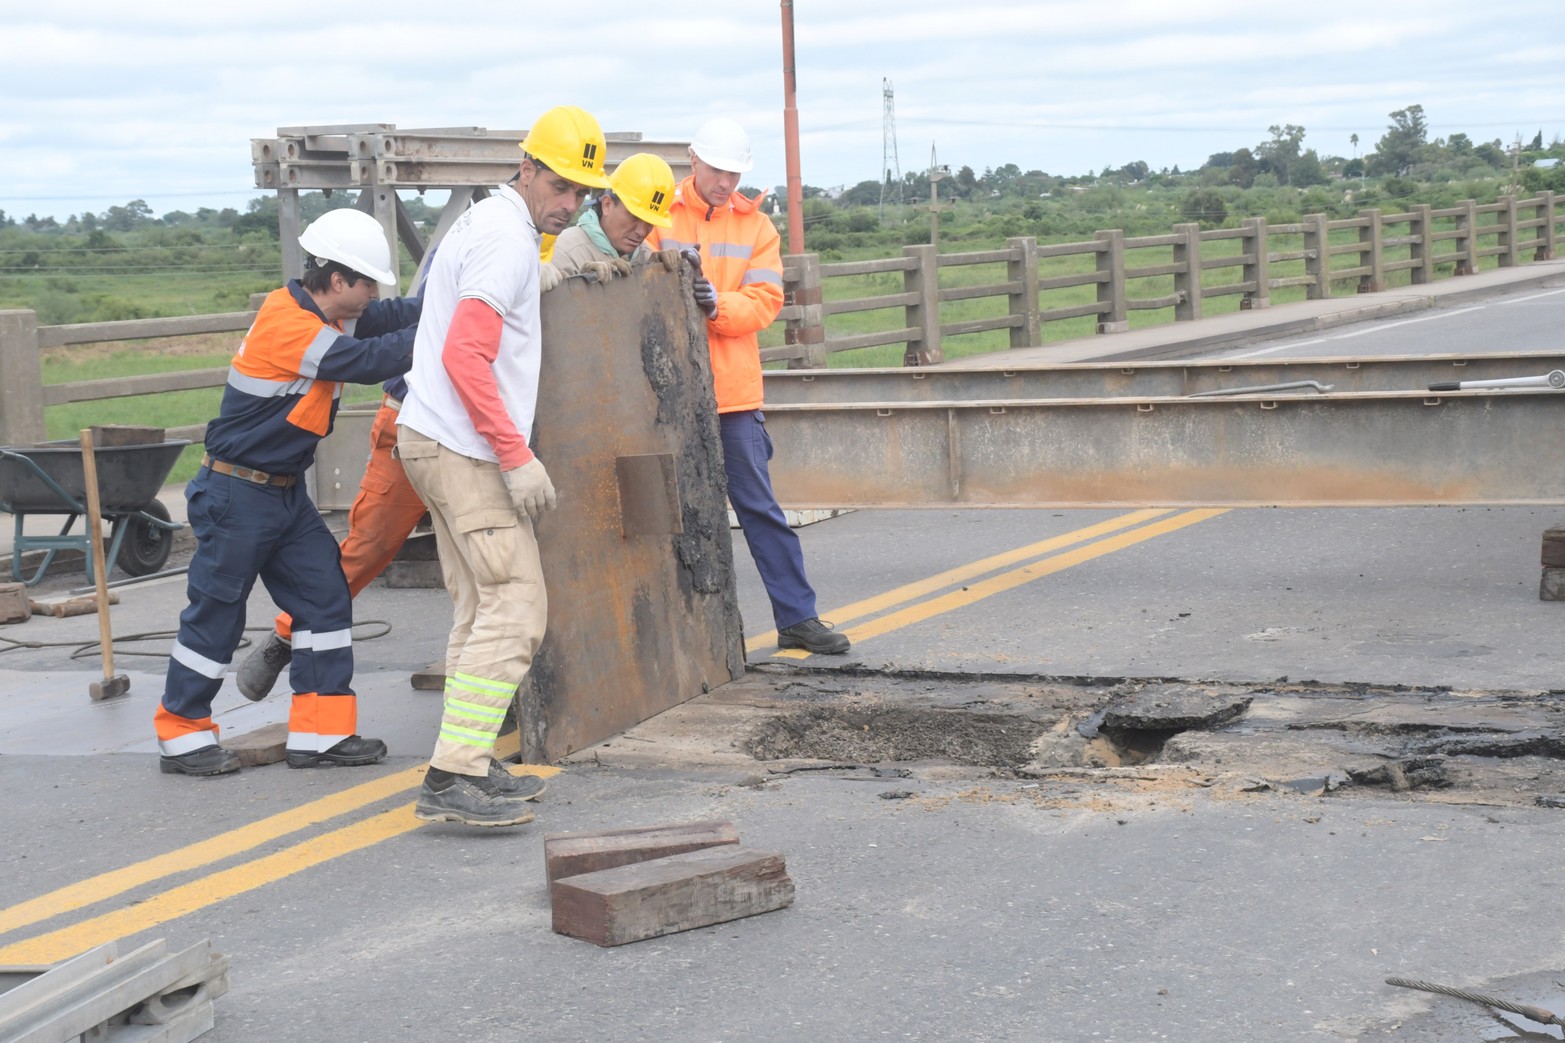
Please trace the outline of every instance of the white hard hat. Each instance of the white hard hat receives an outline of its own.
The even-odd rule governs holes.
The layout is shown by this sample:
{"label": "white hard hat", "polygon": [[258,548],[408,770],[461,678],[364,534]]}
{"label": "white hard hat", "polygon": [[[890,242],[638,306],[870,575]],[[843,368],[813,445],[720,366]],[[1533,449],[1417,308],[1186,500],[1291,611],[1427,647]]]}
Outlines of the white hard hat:
{"label": "white hard hat", "polygon": [[729,172],[741,173],[749,171],[753,166],[749,134],[735,121],[727,118],[716,118],[703,125],[697,133],[690,146],[695,155],[710,166]]}
{"label": "white hard hat", "polygon": [[392,266],[391,250],[383,229],[373,217],[359,210],[346,208],[329,211],[310,224],[299,237],[299,245],[310,256],[339,263],[382,284],[395,285],[399,282]]}

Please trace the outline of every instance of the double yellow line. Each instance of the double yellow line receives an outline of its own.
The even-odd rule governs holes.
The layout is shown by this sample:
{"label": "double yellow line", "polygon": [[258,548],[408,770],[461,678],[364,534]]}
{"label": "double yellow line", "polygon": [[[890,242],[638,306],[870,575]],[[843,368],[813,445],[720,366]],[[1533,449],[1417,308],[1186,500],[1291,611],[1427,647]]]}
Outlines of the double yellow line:
{"label": "double yellow line", "polygon": [[[198,878],[159,893],[148,899],[50,932],[0,947],[0,965],[51,963],[66,959],[97,945],[128,936],[426,825],[414,817],[411,801],[269,854]],[[0,911],[0,935],[104,901],[156,880],[213,865],[297,831],[412,791],[421,784],[426,767],[422,765],[367,782],[197,843],[56,890]],[[526,765],[522,771],[547,777],[561,770],[547,765]],[[502,757],[515,752],[517,738],[513,732],[495,750]]]}
{"label": "double yellow line", "polygon": [[[1167,510],[1136,511],[934,575],[834,611],[838,623],[857,623],[844,632],[856,643],[932,618],[1082,563],[1225,513],[1221,508],[1178,512]],[[56,930],[0,947],[0,964],[40,964],[61,961],[100,944],[137,933],[421,827],[409,802],[276,851],[180,884],[133,905],[122,907]],[[0,936],[80,910],[159,880],[215,865],[298,831],[409,793],[420,784],[425,770],[423,765],[366,782],[186,847],[72,884],[0,911]],[[748,653],[776,645],[776,631],[754,637],[745,643]],[[517,752],[515,733],[503,738],[495,753],[503,757]],[[521,770],[547,777],[560,772],[553,766],[529,765]],[[776,656],[805,658],[803,650],[785,650]]]}
{"label": "double yellow line", "polygon": [[[1130,513],[958,567],[847,606],[831,613],[835,626],[868,620],[842,630],[854,644],[977,602],[1079,564],[1226,513],[1226,509],[1194,509],[1174,514],[1170,509],[1147,509]],[[774,629],[746,640],[747,654],[776,646],[777,634]],[[770,658],[806,658],[811,654],[801,648],[776,651]],[[975,582],[970,581],[1001,569],[1009,570]],[[932,597],[928,596],[950,587],[960,588]],[[1010,569],[1020,561],[1028,564]]]}

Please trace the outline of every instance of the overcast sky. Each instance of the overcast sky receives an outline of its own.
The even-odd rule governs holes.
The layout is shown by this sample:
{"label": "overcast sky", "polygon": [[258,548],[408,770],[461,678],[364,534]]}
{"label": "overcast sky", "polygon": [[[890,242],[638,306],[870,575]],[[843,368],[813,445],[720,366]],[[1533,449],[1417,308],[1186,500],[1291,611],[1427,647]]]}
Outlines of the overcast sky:
{"label": "overcast sky", "polygon": [[[610,130],[639,130],[648,138],[685,140],[712,115],[735,116],[752,130],[757,164],[747,183],[771,186],[785,182],[780,7],[776,0],[731,0],[727,3],[442,4],[385,0],[372,4],[273,1],[263,5],[161,0],[22,4],[5,4],[0,86],[0,210],[61,217],[144,198],[155,212],[244,205],[256,195],[249,142],[282,126],[386,122],[404,129],[464,126],[519,129],[551,104],[580,104]],[[825,188],[879,177],[883,148],[883,78],[893,82],[900,170],[923,169],[936,145],[941,163],[1077,174],[1144,159],[1153,169],[1198,167],[1210,154],[1264,142],[1269,124],[1302,124],[1307,148],[1344,157],[1374,146],[1395,110],[1421,103],[1435,138],[1463,131],[1475,141],[1565,135],[1565,34],[1559,31],[1560,0],[1324,0],[1302,5],[1232,0],[833,0],[795,0],[802,179]]]}

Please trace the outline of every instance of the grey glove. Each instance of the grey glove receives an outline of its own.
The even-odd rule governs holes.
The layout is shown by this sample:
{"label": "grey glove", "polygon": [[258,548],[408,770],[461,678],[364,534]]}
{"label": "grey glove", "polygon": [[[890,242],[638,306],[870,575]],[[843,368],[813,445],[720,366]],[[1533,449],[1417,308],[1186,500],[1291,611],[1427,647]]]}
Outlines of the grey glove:
{"label": "grey glove", "polygon": [[543,262],[541,266],[539,283],[540,293],[550,291],[563,281],[564,277],[560,270],[551,262]]}
{"label": "grey glove", "polygon": [[709,320],[715,318],[717,311],[717,292],[710,282],[703,274],[701,257],[697,248],[686,248],[680,252],[693,271],[693,295],[695,302]]}
{"label": "grey glove", "polygon": [[696,304],[710,320],[716,317],[717,310],[717,292],[711,283],[703,276],[698,274],[693,281],[693,296]]}
{"label": "grey glove", "polygon": [[526,513],[534,522],[543,511],[555,509],[557,502],[557,495],[541,460],[535,457],[526,464],[502,473],[515,509]]}
{"label": "grey glove", "polygon": [[579,273],[590,280],[602,283],[606,283],[616,275],[627,276],[631,273],[631,267],[628,261],[617,257],[612,260],[594,260],[585,262],[581,265]]}

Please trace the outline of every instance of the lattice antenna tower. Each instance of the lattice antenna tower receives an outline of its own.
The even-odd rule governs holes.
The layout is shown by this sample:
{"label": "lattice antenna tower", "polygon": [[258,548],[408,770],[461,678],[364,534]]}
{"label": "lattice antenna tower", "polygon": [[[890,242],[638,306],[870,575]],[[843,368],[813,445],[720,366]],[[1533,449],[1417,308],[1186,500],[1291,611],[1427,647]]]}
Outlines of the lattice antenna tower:
{"label": "lattice antenna tower", "polygon": [[[903,183],[897,151],[893,87],[889,78],[883,78],[883,150],[881,187],[879,213],[880,221],[884,223],[886,206],[889,200],[900,212],[903,201]],[[888,181],[891,187],[888,193]]]}

